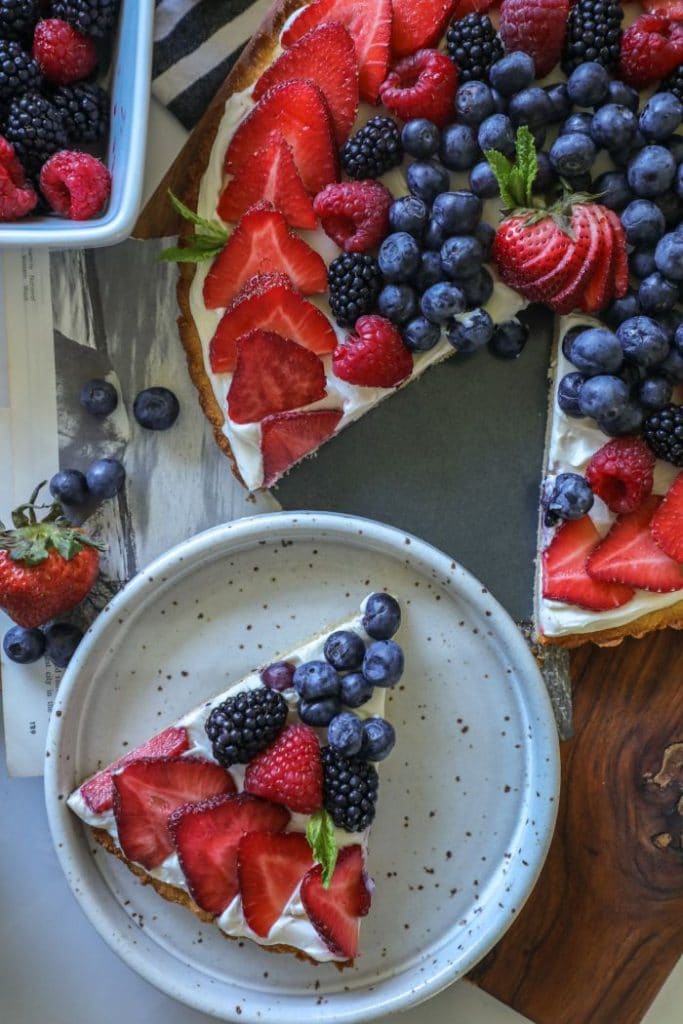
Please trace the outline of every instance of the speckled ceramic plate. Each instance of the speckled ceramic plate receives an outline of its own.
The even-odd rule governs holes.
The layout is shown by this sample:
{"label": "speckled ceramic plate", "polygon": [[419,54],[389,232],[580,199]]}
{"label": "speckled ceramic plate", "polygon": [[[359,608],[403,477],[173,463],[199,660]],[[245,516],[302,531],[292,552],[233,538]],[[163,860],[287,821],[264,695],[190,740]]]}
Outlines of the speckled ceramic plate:
{"label": "speckled ceramic plate", "polygon": [[[282,514],[240,520],[197,536],[169,552],[131,582],[101,615],[83,642],[62,683],[48,738],[45,779],[48,814],[57,852],[72,889],[98,932],[133,969],[165,992],[191,1006],[227,1020],[300,1024],[304,1021],[357,1022],[409,1006],[434,994],[472,967],[504,933],[530,893],[544,859],[554,824],[558,790],[558,748],[552,712],[538,669],[516,626],[483,586],[447,556],[414,537],[371,521],[329,514]],[[403,601],[407,669],[403,682],[391,693],[388,712],[399,732],[395,752],[381,767],[380,805],[371,843],[370,867],[377,884],[372,910],[361,926],[361,955],[352,969],[305,965],[288,956],[269,954],[250,943],[232,942],[139,883],[119,862],[93,847],[86,830],[66,807],[65,797],[86,776],[245,673],[353,613],[369,590],[386,587]]]}

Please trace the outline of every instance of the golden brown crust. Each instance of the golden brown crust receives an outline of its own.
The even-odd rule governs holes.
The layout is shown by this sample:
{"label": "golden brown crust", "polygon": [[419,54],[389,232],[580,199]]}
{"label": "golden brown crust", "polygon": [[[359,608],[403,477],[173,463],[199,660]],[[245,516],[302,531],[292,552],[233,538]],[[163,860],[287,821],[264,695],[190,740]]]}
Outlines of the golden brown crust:
{"label": "golden brown crust", "polygon": [[638,639],[653,631],[669,628],[674,629],[683,629],[683,600],[668,607],[650,612],[624,625],[585,634],[573,634],[555,637],[540,635],[539,642],[545,645],[561,646],[567,648],[575,648],[589,642],[601,646],[616,646],[629,636]]}
{"label": "golden brown crust", "polygon": [[[168,901],[183,906],[194,914],[205,923],[214,923],[214,917],[197,906],[191,898],[184,890],[152,877],[142,868],[127,859],[107,831],[99,828],[90,828],[96,841],[109,853],[116,857],[126,865],[130,871],[138,877],[143,885],[150,884],[158,894]],[[292,955],[315,966],[321,963],[295,947],[285,944],[276,944],[267,946],[258,944],[260,948],[272,953],[280,954],[284,953]],[[335,962],[340,969],[353,965],[353,960],[344,962]],[[221,931],[222,936],[237,942],[238,937],[229,935]]]}

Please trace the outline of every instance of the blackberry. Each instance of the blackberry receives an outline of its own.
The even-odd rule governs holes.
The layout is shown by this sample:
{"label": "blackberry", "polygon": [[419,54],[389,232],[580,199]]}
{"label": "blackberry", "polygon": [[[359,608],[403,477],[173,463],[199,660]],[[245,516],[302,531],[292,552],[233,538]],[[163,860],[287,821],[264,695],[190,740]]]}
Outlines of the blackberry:
{"label": "blackberry", "polygon": [[374,819],[379,781],[375,767],[359,757],[347,757],[326,745],[321,751],[323,770],[323,801],[335,824],[349,832],[358,832],[368,827]]}
{"label": "blackberry", "polygon": [[51,17],[62,19],[70,23],[85,35],[101,38],[107,35],[113,30],[118,13],[119,5],[119,0],[52,0],[51,9]]}
{"label": "blackberry", "polygon": [[9,104],[15,95],[38,90],[42,81],[42,76],[37,62],[17,41],[0,39],[0,105]]}
{"label": "blackberry", "polygon": [[463,18],[452,22],[447,33],[447,47],[449,55],[458,67],[460,83],[476,80],[485,80],[489,69],[493,63],[503,57],[504,51],[502,42],[488,16],[475,13],[470,13]]}
{"label": "blackberry", "polygon": [[12,143],[29,177],[37,176],[42,166],[53,153],[68,146],[68,141],[63,114],[52,103],[36,92],[29,92],[13,100],[10,106],[4,133],[7,140]]}
{"label": "blackberry", "polygon": [[78,83],[78,84],[62,86],[53,93],[52,100],[56,108],[62,112],[70,143],[90,143],[97,142],[105,136],[109,125],[109,112],[110,102],[108,94],[99,85]]}
{"label": "blackberry", "polygon": [[621,3],[617,0],[577,0],[569,14],[562,61],[562,69],[569,75],[578,65],[587,62],[596,62],[611,70],[616,67],[619,59],[622,30],[621,25],[624,14]]}
{"label": "blackberry", "polygon": [[223,767],[227,768],[236,763],[246,763],[271,744],[284,727],[288,711],[287,702],[278,691],[264,687],[252,690],[246,690],[228,698],[212,710],[205,724],[205,730],[211,742],[214,756]]}
{"label": "blackberry", "polygon": [[668,404],[660,411],[655,412],[646,418],[643,429],[643,435],[646,442],[656,456],[678,467],[683,467],[683,405]]}
{"label": "blackberry", "polygon": [[663,82],[660,91],[672,92],[683,104],[683,64],[680,64],[668,79]]}
{"label": "blackberry", "polygon": [[4,39],[30,39],[34,27],[39,17],[39,0],[0,0],[0,36]]}
{"label": "blackberry", "polygon": [[381,285],[381,277],[376,260],[369,255],[356,253],[343,253],[330,264],[328,269],[329,299],[331,309],[337,323],[341,326],[353,326],[359,317],[372,312],[375,308]]}
{"label": "blackberry", "polygon": [[388,170],[400,164],[402,159],[402,148],[399,128],[392,119],[382,116],[375,116],[362,128],[347,140],[341,151],[341,161],[344,169],[349,177],[357,180],[378,178]]}

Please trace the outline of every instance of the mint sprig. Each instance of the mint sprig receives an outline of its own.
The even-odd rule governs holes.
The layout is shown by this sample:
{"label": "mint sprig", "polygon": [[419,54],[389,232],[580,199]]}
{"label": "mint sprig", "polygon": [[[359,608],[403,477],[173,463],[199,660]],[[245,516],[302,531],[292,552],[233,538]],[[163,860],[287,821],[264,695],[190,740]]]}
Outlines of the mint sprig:
{"label": "mint sprig", "polygon": [[162,251],[158,257],[161,261],[198,263],[212,259],[219,254],[227,242],[229,235],[228,231],[218,221],[210,220],[201,217],[178,199],[173,193],[169,191],[169,199],[175,210],[186,220],[195,225],[197,229],[192,235],[182,236],[183,245],[170,247]]}
{"label": "mint sprig", "polygon": [[309,820],[306,830],[306,837],[312,850],[314,861],[322,865],[322,884],[325,889],[329,888],[335,868],[338,854],[334,824],[330,815],[325,809],[321,808]]}
{"label": "mint sprig", "polygon": [[527,125],[518,127],[516,138],[516,158],[513,164],[504,155],[495,150],[486,150],[484,154],[490,165],[498,182],[502,200],[507,209],[532,209],[534,205],[532,189],[538,173],[538,164],[533,136]]}

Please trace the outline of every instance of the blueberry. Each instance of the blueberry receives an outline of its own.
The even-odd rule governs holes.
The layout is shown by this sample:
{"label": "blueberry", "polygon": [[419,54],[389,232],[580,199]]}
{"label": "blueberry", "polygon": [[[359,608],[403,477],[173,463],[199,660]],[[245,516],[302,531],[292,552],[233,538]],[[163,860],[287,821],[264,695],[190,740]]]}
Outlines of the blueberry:
{"label": "blueberry", "polygon": [[584,416],[590,417],[603,423],[608,423],[617,419],[624,411],[629,400],[629,387],[617,376],[602,374],[587,379],[581,388],[578,398],[578,405]]}
{"label": "blueberry", "polygon": [[681,322],[681,314],[678,307],[671,311],[660,314],[657,318],[657,323],[664,333],[670,344],[674,344],[675,334]]}
{"label": "blueberry", "polygon": [[487,161],[482,161],[474,166],[470,173],[469,180],[470,188],[475,195],[483,199],[494,198],[499,195],[499,186],[495,175],[490,165]]}
{"label": "blueberry", "polygon": [[406,180],[410,193],[421,199],[430,206],[436,196],[449,188],[449,177],[445,168],[435,160],[414,161],[408,168],[406,174]]}
{"label": "blueberry", "polygon": [[585,112],[575,112],[564,121],[559,132],[560,136],[579,133],[591,136],[592,116]]}
{"label": "blueberry", "polygon": [[454,284],[450,282],[441,282],[432,286],[423,293],[420,303],[421,311],[424,317],[435,324],[442,324],[465,309],[465,299],[461,290]]}
{"label": "blueberry", "polygon": [[587,378],[584,375],[577,372],[571,372],[562,377],[559,383],[557,396],[558,404],[561,410],[567,415],[574,418],[581,418],[583,415],[579,407],[578,400],[581,388]]}
{"label": "blueberry", "polygon": [[451,278],[460,279],[475,275],[480,271],[483,260],[483,250],[480,243],[474,236],[468,235],[449,237],[440,250],[442,270]]}
{"label": "blueberry", "polygon": [[624,297],[617,299],[606,309],[602,315],[606,323],[613,328],[618,327],[620,323],[632,317],[636,316],[641,312],[636,292],[629,292]]}
{"label": "blueberry", "polygon": [[567,330],[563,336],[561,344],[562,352],[566,359],[571,361],[571,345],[576,337],[588,328],[589,324],[576,324]]}
{"label": "blueberry", "polygon": [[45,656],[58,667],[63,668],[67,666],[83,636],[82,631],[74,624],[58,622],[48,627],[45,632]]}
{"label": "blueberry", "polygon": [[375,592],[368,597],[365,603],[362,621],[363,629],[375,640],[387,640],[394,636],[400,627],[401,619],[401,609],[397,600],[390,595],[382,592]]}
{"label": "blueberry", "polygon": [[615,166],[621,169],[625,169],[633,159],[646,145],[646,140],[638,129],[631,144],[623,149],[614,149],[610,151],[610,156]]}
{"label": "blueberry", "polygon": [[514,359],[520,355],[527,341],[529,332],[528,327],[517,320],[512,320],[505,323],[497,325],[492,337],[488,344],[489,352],[498,358],[505,359]]}
{"label": "blueberry", "polygon": [[482,309],[475,309],[455,320],[448,330],[447,335],[449,343],[460,352],[469,353],[483,347],[491,340],[494,330],[494,325],[489,313]]}
{"label": "blueberry", "polygon": [[417,159],[426,159],[434,156],[438,152],[440,141],[440,132],[438,127],[432,122],[424,118],[418,118],[405,122],[401,134],[402,147],[405,153]]}
{"label": "blueberry", "polygon": [[645,368],[641,367],[634,363],[625,362],[619,373],[620,378],[624,381],[632,392],[634,388],[638,387],[647,372]]}
{"label": "blueberry", "polygon": [[629,161],[627,170],[628,182],[633,192],[638,196],[646,198],[652,198],[663,194],[670,188],[674,180],[676,172],[676,164],[672,155],[664,147],[656,145],[648,145],[641,150]]}
{"label": "blueberry", "polygon": [[683,218],[683,201],[676,191],[672,190],[668,191],[656,197],[654,201],[657,206],[663,214],[668,229],[675,229],[679,224]]}
{"label": "blueberry", "polygon": [[[471,169],[481,158],[481,153],[475,132],[470,126],[462,124],[451,124],[443,130],[440,151],[440,157],[442,162],[448,169],[456,171],[463,171]],[[448,181],[437,191],[445,191],[448,187]]]}
{"label": "blueberry", "polygon": [[495,112],[495,102],[490,87],[481,81],[470,81],[460,86],[455,97],[455,110],[460,120],[469,126],[478,126],[485,119]]}
{"label": "blueberry", "polygon": [[380,247],[378,255],[378,263],[381,273],[387,282],[404,282],[409,280],[419,267],[420,259],[420,248],[414,237],[406,232],[396,232],[387,236]]}
{"label": "blueberry", "polygon": [[680,164],[683,160],[683,135],[676,135],[667,141],[667,147],[674,157],[677,164]]}
{"label": "blueberry", "polygon": [[537,152],[537,173],[531,189],[536,193],[540,193],[548,191],[555,182],[556,177],[547,153],[541,150]]}
{"label": "blueberry", "polygon": [[342,704],[354,708],[360,707],[370,699],[373,693],[373,686],[363,675],[361,671],[356,672],[350,672],[342,676],[340,695]]}
{"label": "blueberry", "polygon": [[484,260],[487,260],[491,253],[492,247],[496,232],[494,227],[482,220],[474,232],[474,236],[482,247]]}
{"label": "blueberry", "polygon": [[450,192],[445,192],[436,197],[432,209],[432,218],[444,226],[449,234],[457,232],[462,234],[474,231],[480,221],[482,212],[482,200],[468,189]]}
{"label": "blueberry", "polygon": [[683,161],[678,165],[675,184],[676,194],[681,198],[683,198]]}
{"label": "blueberry", "polygon": [[12,626],[5,634],[3,640],[3,650],[7,657],[15,663],[24,664],[34,663],[44,654],[46,646],[45,634],[39,629],[26,629],[19,626]]}
{"label": "blueberry", "polygon": [[401,647],[391,639],[387,640],[376,640],[368,646],[363,664],[362,672],[366,679],[374,685],[384,687],[393,687],[401,677],[404,667],[404,655]]}
{"label": "blueberry", "polygon": [[640,100],[639,94],[637,91],[620,80],[614,79],[609,82],[608,93],[607,99],[611,103],[622,105],[634,112],[638,111]]}
{"label": "blueberry", "polygon": [[658,368],[660,372],[664,374],[675,384],[683,383],[683,354],[678,350],[674,348],[669,353],[665,359],[660,363]]}
{"label": "blueberry", "polygon": [[375,761],[382,761],[390,754],[395,744],[396,737],[394,727],[386,720],[376,715],[365,720],[362,725],[363,737],[360,756],[366,760]]}
{"label": "blueberry", "polygon": [[552,145],[549,152],[550,163],[555,171],[562,177],[569,178],[588,173],[596,157],[596,148],[590,137],[580,133],[559,136]]}
{"label": "blueberry", "polygon": [[535,69],[533,60],[527,53],[516,51],[506,55],[494,63],[489,70],[489,79],[492,86],[504,96],[509,97],[532,84],[535,78]]}
{"label": "blueberry", "polygon": [[565,82],[545,87],[545,88],[551,107],[551,113],[550,122],[553,123],[562,121],[569,116],[572,106]]}
{"label": "blueberry", "polygon": [[429,251],[439,251],[449,233],[443,224],[435,219],[431,217],[423,239],[423,245]]}
{"label": "blueberry", "polygon": [[49,483],[49,489],[54,498],[65,505],[76,506],[82,505],[89,499],[88,485],[85,475],[80,471],[73,469],[67,469],[54,474]]}
{"label": "blueberry", "polygon": [[295,667],[292,663],[283,661],[277,661],[265,667],[260,673],[260,679],[266,687],[279,691],[283,691],[292,688],[293,684],[293,678]]}
{"label": "blueberry", "polygon": [[[654,254],[654,247],[650,248],[643,248],[634,250],[629,257],[629,267],[632,274],[639,279],[643,279],[656,272],[656,266]],[[641,306],[644,312],[648,312],[648,310]]]}
{"label": "blueberry", "polygon": [[642,381],[638,389],[637,396],[639,403],[648,411],[658,411],[664,408],[671,400],[673,389],[673,383],[663,375],[654,375]]}
{"label": "blueberry", "polygon": [[429,218],[428,206],[418,196],[408,195],[395,200],[391,205],[389,212],[389,223],[393,232],[407,232],[419,240],[425,231]]}
{"label": "blueberry", "polygon": [[118,404],[118,395],[114,386],[109,382],[103,379],[91,379],[84,384],[80,393],[80,404],[90,414],[99,417],[107,416],[115,410]]}
{"label": "blueberry", "polygon": [[328,726],[327,738],[329,746],[347,757],[353,757],[360,752],[364,737],[363,724],[358,716],[352,712],[342,711],[331,720]]}
{"label": "blueberry", "polygon": [[683,106],[679,100],[672,92],[660,92],[653,95],[642,110],[639,120],[640,129],[647,141],[664,142],[673,135],[683,119]]}
{"label": "blueberry", "polygon": [[579,371],[587,376],[615,373],[620,369],[623,361],[623,353],[619,340],[615,334],[604,328],[590,328],[579,333],[571,342],[568,348],[568,358]]}
{"label": "blueberry", "polygon": [[663,236],[658,243],[655,250],[655,261],[659,271],[673,281],[683,282],[683,236],[675,233],[670,233]]}
{"label": "blueberry", "polygon": [[567,81],[567,86],[569,97],[575,105],[583,107],[595,107],[607,99],[609,92],[610,77],[605,67],[596,62],[587,62],[581,64],[572,72]]}
{"label": "blueberry", "polygon": [[532,131],[544,127],[553,120],[553,105],[545,90],[537,85],[522,90],[511,98],[508,109],[508,114],[512,123],[516,127],[526,124]]}
{"label": "blueberry", "polygon": [[86,481],[91,495],[99,500],[113,498],[122,489],[125,478],[125,469],[119,460],[111,458],[102,458],[91,463],[86,472]]}
{"label": "blueberry", "polygon": [[672,310],[676,304],[678,297],[678,289],[677,285],[663,277],[661,273],[655,271],[643,279],[638,290],[638,297],[641,308],[645,314],[656,317]]}
{"label": "blueberry", "polygon": [[405,284],[388,284],[383,288],[378,297],[377,303],[379,313],[395,324],[402,324],[413,318],[417,311],[417,298],[413,288]]}
{"label": "blueberry", "polygon": [[441,338],[441,329],[439,325],[431,322],[421,315],[402,327],[401,336],[407,348],[413,352],[427,351],[433,348]]}
{"label": "blueberry", "polygon": [[627,179],[626,174],[620,171],[608,171],[598,176],[595,181],[596,195],[600,203],[615,211],[623,209],[633,198]]}
{"label": "blueberry", "polygon": [[673,348],[681,354],[683,354],[683,323],[679,323],[676,329],[672,340]]}
{"label": "blueberry", "polygon": [[617,437],[640,433],[643,425],[644,417],[643,411],[637,403],[629,400],[625,404],[621,412],[609,420],[599,420],[598,424],[603,432],[612,437]]}
{"label": "blueberry", "polygon": [[516,152],[516,138],[514,128],[509,118],[503,114],[495,114],[488,118],[480,125],[477,138],[479,147],[482,151],[495,150],[509,158],[513,159]]}
{"label": "blueberry", "polygon": [[314,660],[300,664],[295,670],[293,677],[293,685],[300,697],[306,701],[317,701],[329,698],[338,698],[340,687],[340,681],[336,671],[327,661],[319,660]]}
{"label": "blueberry", "polygon": [[628,108],[618,104],[610,103],[602,107],[594,114],[591,124],[591,136],[597,148],[604,148],[608,150],[618,150],[632,146],[638,127],[638,121],[635,114]]}
{"label": "blueberry", "polygon": [[419,268],[415,277],[415,285],[418,291],[422,292],[432,285],[445,279],[445,275],[442,270],[441,266],[440,253],[437,251],[425,251],[422,254]]}
{"label": "blueberry", "polygon": [[546,525],[553,526],[560,520],[574,520],[582,518],[592,508],[594,501],[593,491],[584,477],[575,473],[561,473],[556,477],[553,488],[548,501],[545,518]]}
{"label": "blueberry", "polygon": [[494,281],[489,271],[483,266],[480,271],[475,275],[459,280],[458,285],[464,293],[467,309],[484,306],[488,302],[492,295],[494,290]]}
{"label": "blueberry", "polygon": [[341,708],[340,702],[335,698],[326,698],[315,701],[308,701],[300,698],[297,704],[297,712],[301,720],[306,724],[316,727],[327,727],[334,717],[340,712]]}
{"label": "blueberry", "polygon": [[563,179],[571,192],[579,192],[594,193],[594,187],[592,177],[590,173],[585,173],[576,175],[566,175]]}
{"label": "blueberry", "polygon": [[620,218],[629,244],[635,246],[654,246],[665,232],[665,221],[663,213],[653,202],[643,199],[636,199],[629,203],[623,211]]}
{"label": "blueberry", "polygon": [[617,328],[617,337],[626,358],[640,366],[651,367],[661,362],[669,352],[670,344],[665,333],[656,321],[646,316],[640,315],[625,321]]}
{"label": "blueberry", "polygon": [[352,630],[338,630],[328,636],[324,645],[324,655],[326,660],[336,669],[341,671],[360,668],[365,654],[365,645],[361,637]]}
{"label": "blueberry", "polygon": [[144,389],[139,392],[134,401],[133,408],[133,413],[139,425],[146,429],[160,431],[168,429],[176,422],[180,410],[177,398],[173,392],[164,387],[157,386]]}
{"label": "blueberry", "polygon": [[508,99],[504,96],[495,88],[491,87],[491,92],[494,103],[494,108],[496,113],[504,113],[507,111]]}

